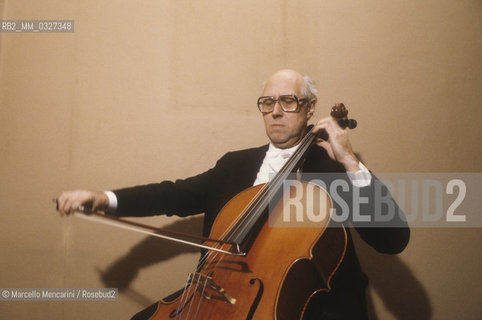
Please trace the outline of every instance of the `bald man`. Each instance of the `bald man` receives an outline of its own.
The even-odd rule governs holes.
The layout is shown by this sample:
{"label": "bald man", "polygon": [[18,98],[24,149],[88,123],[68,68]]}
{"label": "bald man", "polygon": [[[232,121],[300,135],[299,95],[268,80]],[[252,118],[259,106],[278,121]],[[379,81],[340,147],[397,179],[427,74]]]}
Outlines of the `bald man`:
{"label": "bald man", "polygon": [[[269,144],[265,146],[226,153],[213,168],[199,175],[173,182],[169,181],[99,193],[82,190],[63,192],[58,201],[58,209],[61,215],[73,213],[81,206],[88,206],[96,210],[107,211],[116,216],[146,216],[162,214],[184,216],[205,213],[203,235],[208,236],[216,216],[221,209],[231,198],[248,187],[268,182],[270,176],[278,171],[298,147],[307,130],[308,122],[313,116],[317,100],[317,93],[312,79],[293,70],[280,70],[271,76],[265,83],[262,94],[258,101],[258,107],[262,115]],[[373,180],[376,179],[357,158],[353,151],[346,131],[339,126],[337,121],[331,117],[325,117],[314,123],[313,133],[322,133],[326,139],[318,138],[315,145],[309,152],[303,165],[303,172],[324,173],[337,173],[346,175],[348,181],[370,200],[365,210],[367,214],[373,214]],[[365,298],[367,279],[362,271],[348,229],[348,241],[346,254],[334,280],[332,293],[325,295],[318,295],[312,298],[305,313],[304,319],[368,319]],[[362,238],[380,252],[391,254],[401,252],[409,241],[409,229],[401,219],[397,224],[401,228],[357,228]],[[154,312],[156,304],[134,315],[134,319],[146,319]]]}

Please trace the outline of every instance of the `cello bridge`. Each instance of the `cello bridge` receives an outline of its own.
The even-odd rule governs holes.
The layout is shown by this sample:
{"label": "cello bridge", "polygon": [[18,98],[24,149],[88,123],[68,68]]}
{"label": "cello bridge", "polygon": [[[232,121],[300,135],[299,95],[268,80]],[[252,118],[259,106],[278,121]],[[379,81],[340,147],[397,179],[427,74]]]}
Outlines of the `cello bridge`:
{"label": "cello bridge", "polygon": [[236,303],[236,299],[231,296],[220,286],[215,282],[211,276],[205,275],[198,272],[191,274],[190,280],[190,284],[196,283],[201,285],[198,288],[198,290],[202,290],[202,297],[208,300],[213,299],[213,295],[207,292],[206,289],[209,289],[220,295],[225,302],[233,305]]}

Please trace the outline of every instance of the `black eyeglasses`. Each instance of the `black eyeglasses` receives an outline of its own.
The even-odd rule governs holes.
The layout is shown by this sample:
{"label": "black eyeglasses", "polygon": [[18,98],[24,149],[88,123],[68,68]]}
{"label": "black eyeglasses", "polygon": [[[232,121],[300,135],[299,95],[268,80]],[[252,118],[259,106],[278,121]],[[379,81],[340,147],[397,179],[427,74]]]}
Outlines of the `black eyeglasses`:
{"label": "black eyeglasses", "polygon": [[269,113],[273,111],[276,103],[277,101],[284,112],[297,112],[299,109],[308,99],[302,98],[304,99],[300,99],[295,95],[280,95],[277,100],[272,96],[263,96],[258,99],[257,103],[259,110],[263,113]]}

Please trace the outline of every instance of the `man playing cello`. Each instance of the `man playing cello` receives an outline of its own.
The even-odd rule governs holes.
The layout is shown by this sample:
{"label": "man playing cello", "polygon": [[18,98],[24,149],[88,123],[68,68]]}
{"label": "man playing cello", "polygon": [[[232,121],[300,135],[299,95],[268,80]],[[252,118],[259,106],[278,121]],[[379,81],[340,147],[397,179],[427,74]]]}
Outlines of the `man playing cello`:
{"label": "man playing cello", "polygon": [[[265,83],[258,105],[264,120],[265,128],[270,144],[265,146],[227,153],[216,163],[215,167],[199,175],[182,180],[170,181],[98,193],[84,190],[63,192],[58,199],[58,210],[61,215],[74,213],[81,206],[89,206],[95,211],[105,211],[119,217],[130,216],[145,216],[161,214],[184,216],[205,213],[203,235],[208,236],[217,214],[230,199],[246,188],[268,182],[272,174],[277,173],[299,146],[307,130],[308,122],[313,115],[317,101],[316,92],[313,81],[309,77],[292,70],[280,70],[271,76]],[[318,120],[312,129],[313,133],[324,133],[325,139],[317,138],[315,145],[307,154],[303,167],[304,172],[341,173],[346,174],[353,187],[359,189],[360,194],[373,194],[374,177],[354,154],[347,133],[332,116]],[[350,235],[350,230],[347,230],[348,238],[345,256],[335,277],[331,292],[322,299],[312,298],[304,315],[304,319],[368,319],[365,297],[368,281],[361,269]],[[407,224],[397,215],[396,228],[356,228],[363,240],[380,252],[393,254],[401,252],[408,243],[410,233]],[[155,304],[137,314],[134,319],[149,318],[155,310]],[[368,204],[366,208],[373,208],[373,204]],[[373,197],[368,196],[372,202]]]}

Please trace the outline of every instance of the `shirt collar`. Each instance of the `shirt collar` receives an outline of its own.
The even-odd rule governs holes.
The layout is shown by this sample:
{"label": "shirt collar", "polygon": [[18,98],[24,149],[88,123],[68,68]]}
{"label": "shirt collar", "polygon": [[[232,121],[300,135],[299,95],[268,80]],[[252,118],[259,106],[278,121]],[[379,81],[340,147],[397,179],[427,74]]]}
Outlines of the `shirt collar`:
{"label": "shirt collar", "polygon": [[267,152],[267,156],[271,158],[272,157],[282,156],[283,158],[287,158],[289,157],[298,149],[299,145],[299,144],[287,149],[281,149],[276,147],[271,143],[270,142],[269,147]]}

